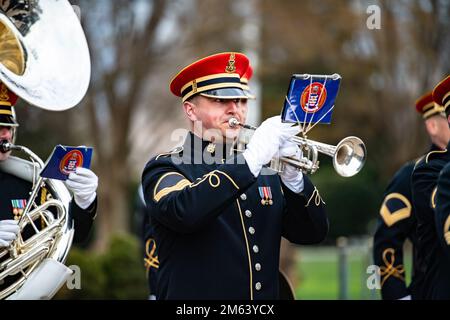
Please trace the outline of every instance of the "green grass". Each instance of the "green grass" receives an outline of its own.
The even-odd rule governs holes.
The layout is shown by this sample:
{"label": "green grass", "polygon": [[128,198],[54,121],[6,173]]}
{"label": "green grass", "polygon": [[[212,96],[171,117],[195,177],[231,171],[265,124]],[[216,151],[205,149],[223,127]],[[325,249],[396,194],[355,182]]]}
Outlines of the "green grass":
{"label": "green grass", "polygon": [[[299,282],[296,291],[296,295],[297,299],[310,300],[334,300],[339,298],[339,288],[338,253],[337,249],[332,247],[314,248],[307,248],[301,247],[297,269]],[[380,290],[368,290],[366,282],[369,275],[365,273],[367,268],[372,263],[367,254],[367,250],[358,248],[349,250],[348,261],[348,299],[356,300],[365,299],[380,299]],[[409,279],[410,273],[409,253],[406,258],[406,268]]]}

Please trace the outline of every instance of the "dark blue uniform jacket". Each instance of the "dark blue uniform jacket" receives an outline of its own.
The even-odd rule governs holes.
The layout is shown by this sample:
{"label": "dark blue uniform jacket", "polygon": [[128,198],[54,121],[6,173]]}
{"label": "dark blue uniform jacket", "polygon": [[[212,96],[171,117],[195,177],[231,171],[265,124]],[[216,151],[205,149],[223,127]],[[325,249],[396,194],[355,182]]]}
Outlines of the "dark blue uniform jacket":
{"label": "dark blue uniform jacket", "polygon": [[304,176],[304,191],[297,195],[282,184],[279,176],[267,169],[263,171],[269,175],[260,174],[256,179],[249,169],[242,155],[232,154],[228,157],[223,157],[229,150],[228,146],[217,145],[214,150],[209,142],[203,141],[190,132],[183,146],[166,155],[161,155],[149,161],[144,170],[142,180],[148,213],[151,217],[159,265],[155,294],[160,299],[278,299],[278,273],[280,240],[282,236],[297,244],[314,244],[323,241],[328,231],[328,222],[324,209],[324,204],[318,191],[306,176]]}

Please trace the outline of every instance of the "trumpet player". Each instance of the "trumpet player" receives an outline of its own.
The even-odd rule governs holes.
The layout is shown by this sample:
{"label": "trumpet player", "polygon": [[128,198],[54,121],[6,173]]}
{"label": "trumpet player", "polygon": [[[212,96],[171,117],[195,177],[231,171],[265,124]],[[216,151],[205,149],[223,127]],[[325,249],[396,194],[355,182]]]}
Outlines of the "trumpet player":
{"label": "trumpet player", "polygon": [[[83,168],[77,168],[76,172],[70,174],[66,184],[67,188],[72,192],[73,198],[70,208],[70,216],[73,218],[75,229],[74,241],[79,243],[85,241],[88,236],[96,214],[97,204],[97,198],[96,191],[98,183],[98,178],[91,170]],[[0,248],[9,246],[18,236],[19,230],[18,222],[24,209],[32,187],[30,182],[21,179],[8,173],[0,171]],[[14,105],[18,97],[2,83],[0,83],[0,141],[6,141],[14,144],[17,133],[18,123],[14,111]],[[11,151],[6,152],[0,152],[0,162],[6,161],[9,158]],[[45,201],[47,192],[46,188],[41,188],[39,200]]]}
{"label": "trumpet player", "polygon": [[316,244],[325,239],[328,231],[328,221],[321,196],[309,178],[293,167],[289,167],[277,174],[265,166],[276,156],[302,157],[299,147],[289,139],[299,132],[299,128],[281,122],[280,116],[267,119],[256,131],[244,151],[240,154],[232,148],[240,132],[240,126],[231,126],[230,118],[245,124],[247,112],[247,97],[239,80],[250,65],[248,58],[240,53],[227,52],[206,57],[182,69],[171,81],[170,89],[173,94],[181,98],[184,112],[190,123],[190,130],[183,145],[167,153],[159,155],[148,162],[143,172],[142,181],[147,210],[153,229],[159,265],[155,291],[157,299],[236,299],[253,300],[278,298],[278,274],[280,241],[282,236],[296,244]]}

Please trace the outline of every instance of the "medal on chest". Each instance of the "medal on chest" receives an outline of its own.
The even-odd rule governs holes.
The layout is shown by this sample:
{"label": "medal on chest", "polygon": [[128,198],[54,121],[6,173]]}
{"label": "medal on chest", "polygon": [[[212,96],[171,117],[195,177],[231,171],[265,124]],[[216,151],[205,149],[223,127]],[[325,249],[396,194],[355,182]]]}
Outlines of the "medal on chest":
{"label": "medal on chest", "polygon": [[14,220],[19,220],[26,206],[27,200],[25,199],[14,199],[16,200],[11,200],[12,208],[12,212],[14,216]]}
{"label": "medal on chest", "polygon": [[261,186],[263,187],[258,187],[260,198],[261,196],[261,204],[265,206],[266,205],[273,205],[273,200],[271,190],[272,189],[268,186]]}

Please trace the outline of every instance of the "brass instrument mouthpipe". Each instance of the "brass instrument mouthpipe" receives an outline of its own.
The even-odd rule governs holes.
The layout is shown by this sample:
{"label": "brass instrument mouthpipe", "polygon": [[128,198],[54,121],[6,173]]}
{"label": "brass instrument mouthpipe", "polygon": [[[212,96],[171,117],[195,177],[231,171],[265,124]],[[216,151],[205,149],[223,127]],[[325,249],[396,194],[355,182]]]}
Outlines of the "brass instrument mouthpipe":
{"label": "brass instrument mouthpipe", "polygon": [[0,152],[2,153],[6,153],[12,150],[21,151],[23,147],[15,145],[11,143],[6,140],[2,140],[0,143]]}

